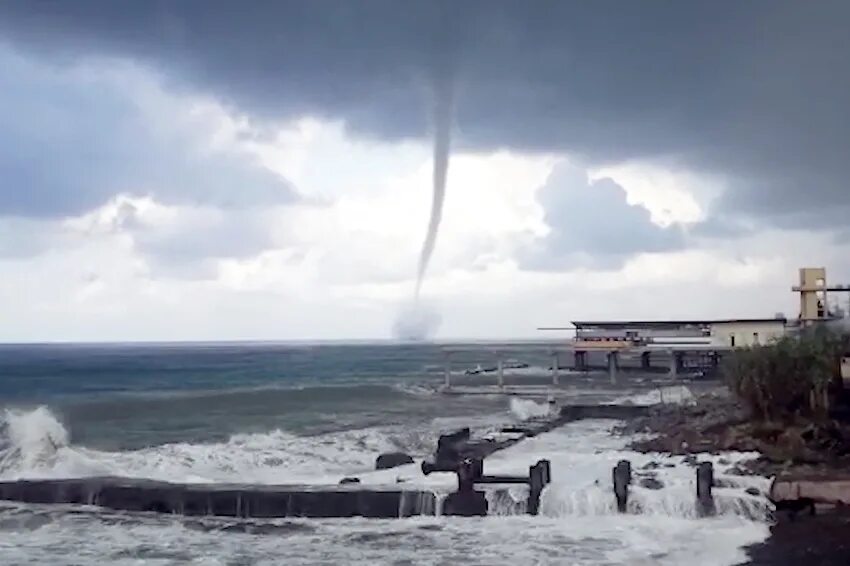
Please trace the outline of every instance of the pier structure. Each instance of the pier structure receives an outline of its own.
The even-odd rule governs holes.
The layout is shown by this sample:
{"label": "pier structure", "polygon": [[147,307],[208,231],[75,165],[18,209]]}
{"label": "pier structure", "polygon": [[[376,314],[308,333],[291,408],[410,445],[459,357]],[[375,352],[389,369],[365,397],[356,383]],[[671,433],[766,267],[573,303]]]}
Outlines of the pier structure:
{"label": "pier structure", "polygon": [[[616,383],[623,371],[638,371],[665,374],[674,379],[696,371],[715,370],[723,356],[732,350],[732,346],[706,343],[637,343],[629,341],[612,339],[608,340],[583,340],[499,343],[451,346],[442,346],[443,362],[443,390],[449,392],[458,386],[457,379],[467,382],[471,378],[489,378],[497,392],[512,393],[513,389],[506,382],[506,373],[520,369],[530,373],[534,368],[511,366],[508,361],[516,357],[539,360],[551,360],[548,368],[539,368],[537,379],[549,374],[548,386],[555,390],[570,381],[561,379],[569,374],[599,371],[607,373],[612,384]],[[566,360],[571,360],[573,364],[566,366],[561,364]],[[476,379],[476,385],[481,385],[482,380]],[[477,362],[478,367],[469,365]],[[487,364],[482,368],[480,362]],[[465,367],[464,373],[459,372]]]}

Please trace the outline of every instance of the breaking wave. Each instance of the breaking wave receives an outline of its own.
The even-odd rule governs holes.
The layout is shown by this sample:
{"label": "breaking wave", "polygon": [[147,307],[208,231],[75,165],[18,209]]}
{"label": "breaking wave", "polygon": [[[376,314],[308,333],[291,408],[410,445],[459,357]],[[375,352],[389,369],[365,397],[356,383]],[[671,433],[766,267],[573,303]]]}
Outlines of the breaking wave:
{"label": "breaking wave", "polygon": [[9,471],[20,470],[37,470],[48,469],[54,466],[60,450],[67,448],[69,441],[68,432],[62,424],[47,408],[42,406],[30,411],[6,409],[0,418],[0,475],[5,476]]}
{"label": "breaking wave", "polygon": [[30,411],[6,409],[0,417],[0,479],[9,480],[29,478],[64,478],[106,475],[147,478],[176,482],[334,483],[344,475],[374,470],[375,457],[382,452],[402,450],[422,454],[433,445],[433,431],[391,431],[372,428],[336,432],[313,436],[298,436],[279,429],[264,433],[232,435],[225,443],[174,443],[127,451],[102,451],[70,444],[68,431],[57,417],[45,406]]}
{"label": "breaking wave", "polygon": [[[136,450],[108,452],[70,444],[68,431],[47,406],[28,411],[7,408],[0,416],[0,479],[64,478],[107,475],[144,478],[175,482],[291,484],[335,484],[346,475],[358,475],[366,483],[394,483],[401,480],[440,492],[454,487],[456,481],[450,473],[424,478],[416,465],[378,472],[374,471],[375,457],[382,452],[402,450],[421,456],[431,449],[438,430],[457,423],[443,419],[430,430],[401,432],[373,428],[329,433],[316,436],[298,436],[278,429],[264,434],[236,434],[224,442],[203,444],[173,443]],[[628,514],[691,519],[696,517],[694,469],[680,458],[624,452],[624,439],[610,436],[610,421],[590,421],[572,424],[536,437],[487,458],[487,473],[525,475],[530,464],[544,457],[552,462],[552,481],[541,497],[541,514],[550,517],[576,517],[617,515],[611,480],[611,467],[620,457],[632,461],[636,481],[630,489]],[[769,482],[762,478],[739,478],[726,475],[723,468],[748,455],[726,455],[725,464],[712,455],[718,475],[727,486],[714,490],[717,514],[767,522],[773,509],[764,495],[750,495],[745,490],[754,487],[763,494]],[[487,493],[492,515],[524,515],[527,488],[518,487]],[[510,407],[517,416],[527,418],[543,414],[549,407],[529,400],[513,399]],[[641,485],[649,477],[660,488],[654,489]]]}
{"label": "breaking wave", "polygon": [[538,403],[532,400],[513,397],[510,401],[510,411],[515,417],[521,421],[525,421],[534,418],[547,417],[550,413],[550,408],[548,404],[542,403]]}

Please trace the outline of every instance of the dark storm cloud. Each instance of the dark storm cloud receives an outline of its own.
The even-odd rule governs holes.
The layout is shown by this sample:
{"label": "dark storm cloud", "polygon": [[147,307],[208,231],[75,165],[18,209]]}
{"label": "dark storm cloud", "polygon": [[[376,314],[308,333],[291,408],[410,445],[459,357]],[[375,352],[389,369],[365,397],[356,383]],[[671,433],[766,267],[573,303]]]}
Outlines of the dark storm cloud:
{"label": "dark storm cloud", "polygon": [[0,2],[0,34],[26,49],[59,62],[82,54],[113,55],[145,61],[165,71],[176,86],[203,89],[253,115],[282,119],[306,113],[342,119],[357,132],[391,139],[425,135],[424,88],[446,50],[457,54],[459,145],[469,148],[509,148],[570,152],[596,164],[628,158],[671,158],[690,168],[727,176],[731,187],[717,208],[717,215],[760,216],[765,222],[814,226],[845,221],[850,204],[847,186],[850,139],[850,75],[848,71],[850,3],[836,0],[807,3],[789,0],[686,2],[555,1],[349,2],[234,2],[189,0],[178,2]]}
{"label": "dark storm cloud", "polygon": [[600,179],[590,184],[585,171],[565,164],[558,165],[539,194],[539,200],[545,211],[545,220],[551,231],[547,236],[525,251],[521,258],[523,266],[532,269],[555,271],[580,265],[605,268],[618,267],[631,255],[641,252],[663,252],[682,248],[685,239],[680,227],[676,225],[664,228],[652,223],[649,211],[642,206],[628,204],[625,189],[610,179]]}
{"label": "dark storm cloud", "polygon": [[226,209],[203,207],[182,208],[171,222],[157,222],[150,219],[138,205],[127,199],[117,204],[117,210],[109,228],[113,234],[123,234],[131,237],[135,248],[148,262],[149,267],[155,275],[185,278],[201,278],[215,275],[215,260],[252,257],[262,250],[270,249],[274,245],[264,213],[256,207],[245,207]]}
{"label": "dark storm cloud", "polygon": [[188,203],[237,208],[241,206],[288,201],[294,195],[283,181],[242,156],[222,151],[211,151],[206,146],[210,132],[181,124],[187,120],[184,108],[161,108],[161,100],[147,100],[145,93],[127,91],[139,88],[138,79],[131,70],[98,73],[88,70],[60,71],[34,63],[0,47],[0,202],[0,216],[39,217],[64,217],[83,213],[103,204],[117,193],[149,195],[164,203]]}

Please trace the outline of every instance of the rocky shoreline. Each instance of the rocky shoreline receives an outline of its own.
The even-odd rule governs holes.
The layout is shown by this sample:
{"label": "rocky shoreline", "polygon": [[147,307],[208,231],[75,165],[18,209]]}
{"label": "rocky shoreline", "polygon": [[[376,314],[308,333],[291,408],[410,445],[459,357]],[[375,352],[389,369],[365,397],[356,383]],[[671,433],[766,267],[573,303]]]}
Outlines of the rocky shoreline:
{"label": "rocky shoreline", "polygon": [[[844,419],[816,423],[804,421],[778,424],[753,422],[743,407],[722,387],[696,398],[690,405],[667,405],[654,408],[648,416],[636,418],[621,428],[620,433],[640,436],[630,447],[638,452],[657,452],[681,455],[735,451],[756,452],[759,456],[738,465],[732,472],[744,475],[757,475],[774,478],[774,487],[780,482],[793,485],[796,480],[809,486],[826,486],[850,480],[850,427]],[[749,566],[814,564],[828,566],[850,564],[850,512],[839,495],[831,501],[800,497],[797,483],[797,500],[778,502],[776,515],[769,539],[747,549]],[[777,503],[773,488],[770,496]]]}
{"label": "rocky shoreline", "polygon": [[724,388],[718,388],[697,398],[690,405],[664,405],[654,408],[648,416],[633,419],[620,430],[626,434],[637,434],[643,437],[631,444],[629,448],[641,452],[658,452],[679,455],[735,451],[744,452],[756,452],[761,455],[738,468],[738,473],[780,477],[791,476],[821,477],[828,478],[838,474],[843,476],[850,472],[850,425],[834,420],[818,423],[806,421],[791,423],[762,423],[751,421],[746,412]]}

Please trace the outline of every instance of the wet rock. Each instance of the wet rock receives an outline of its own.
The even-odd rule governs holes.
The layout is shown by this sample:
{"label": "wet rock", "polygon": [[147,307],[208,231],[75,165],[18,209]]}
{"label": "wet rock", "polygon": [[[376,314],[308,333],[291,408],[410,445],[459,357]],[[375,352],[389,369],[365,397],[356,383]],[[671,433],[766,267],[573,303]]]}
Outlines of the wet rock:
{"label": "wet rock", "polygon": [[760,491],[756,488],[754,487],[750,487],[745,490],[745,494],[746,493],[753,496],[760,496],[762,495]]}
{"label": "wet rock", "polygon": [[386,453],[382,454],[377,457],[375,466],[376,470],[389,469],[400,466],[413,463],[414,461],[410,455],[400,452],[395,452],[391,453]]}
{"label": "wet rock", "polygon": [[360,483],[360,479],[356,477],[346,477],[339,481],[340,486],[341,485],[350,484],[358,484]]}
{"label": "wet rock", "polygon": [[697,457],[694,455],[687,455],[683,460],[683,464],[685,464],[691,466],[696,466],[698,463]]}
{"label": "wet rock", "polygon": [[662,465],[654,461],[650,461],[642,467],[642,469],[647,470],[652,470],[660,468],[661,466]]}
{"label": "wet rock", "polygon": [[640,480],[639,485],[647,489],[654,490],[661,490],[664,486],[663,482],[654,477],[645,477]]}

